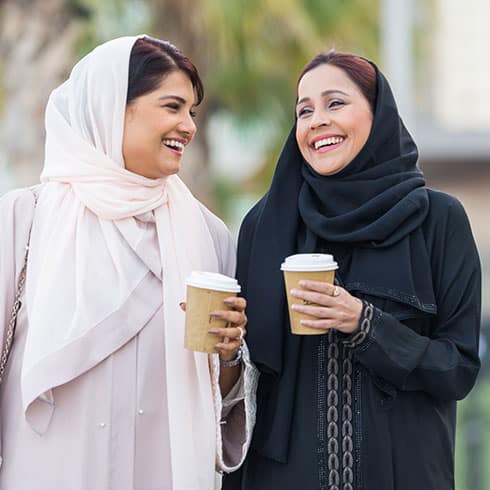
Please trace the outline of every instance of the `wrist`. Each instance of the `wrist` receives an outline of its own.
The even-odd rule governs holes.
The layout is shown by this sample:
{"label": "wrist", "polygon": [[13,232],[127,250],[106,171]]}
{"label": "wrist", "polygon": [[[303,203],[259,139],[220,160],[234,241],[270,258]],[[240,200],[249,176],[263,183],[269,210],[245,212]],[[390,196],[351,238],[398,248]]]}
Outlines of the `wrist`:
{"label": "wrist", "polygon": [[223,359],[220,355],[220,366],[223,367],[233,367],[237,366],[241,363],[242,357],[242,348],[240,347],[233,358],[231,359]]}
{"label": "wrist", "polygon": [[374,306],[370,303],[366,301],[362,301],[361,313],[356,329],[351,333],[347,339],[343,340],[344,345],[351,348],[358,347],[365,341],[369,334],[371,329],[371,323],[373,319],[374,313]]}

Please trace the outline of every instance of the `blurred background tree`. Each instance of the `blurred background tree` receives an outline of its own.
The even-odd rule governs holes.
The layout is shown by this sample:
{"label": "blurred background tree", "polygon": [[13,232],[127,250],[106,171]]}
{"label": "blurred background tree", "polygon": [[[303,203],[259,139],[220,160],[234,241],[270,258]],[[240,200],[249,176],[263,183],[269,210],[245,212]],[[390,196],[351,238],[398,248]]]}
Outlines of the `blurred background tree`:
{"label": "blurred background tree", "polygon": [[258,162],[256,175],[248,184],[257,194],[266,187],[281,143],[292,122],[296,77],[303,65],[314,53],[335,46],[345,49],[352,49],[374,59],[378,57],[378,20],[372,13],[378,9],[378,0],[331,0],[328,9],[323,8],[324,0],[210,0],[198,2],[190,0],[105,0],[5,0],[1,6],[0,57],[3,85],[2,98],[4,106],[0,118],[0,166],[9,167],[17,184],[24,185],[32,182],[33,168],[41,169],[43,150],[43,112],[49,91],[64,79],[75,60],[101,42],[114,36],[144,32],[170,40],[196,63],[205,81],[206,97],[199,111],[197,138],[186,153],[182,176],[197,196],[215,208],[225,212],[238,184],[232,180],[212,180],[209,162],[208,127],[215,114],[224,114],[245,131],[255,125],[268,124],[269,130],[262,163]]}
{"label": "blurred background tree", "polygon": [[184,178],[204,200],[214,186],[212,195],[218,197],[212,206],[226,217],[227,211],[233,208],[231,201],[244,186],[243,180],[214,178],[210,185],[209,126],[214,116],[229,117],[237,128],[246,132],[248,128],[267,126],[267,143],[264,148],[262,161],[253,177],[245,184],[256,193],[262,192],[270,179],[279,148],[292,123],[296,75],[313,53],[330,48],[334,44],[359,51],[368,56],[377,58],[378,24],[372,13],[378,6],[377,0],[330,1],[328,9],[323,8],[324,0],[210,0],[197,4],[190,0],[151,0],[153,15],[152,32],[175,42],[198,66],[203,76],[207,93],[198,123],[198,144],[193,144],[193,155],[188,159],[193,163],[182,170]]}
{"label": "blurred background tree", "polygon": [[[63,0],[3,0],[0,6],[0,175],[7,175],[7,168],[12,172],[11,181],[22,184],[32,183],[33,177],[33,168],[40,169],[43,161],[44,135],[43,115],[49,92],[66,77],[74,59],[74,47],[83,29],[83,24],[89,20],[88,11],[76,3]],[[8,182],[4,180],[0,185],[0,193],[7,186]]]}

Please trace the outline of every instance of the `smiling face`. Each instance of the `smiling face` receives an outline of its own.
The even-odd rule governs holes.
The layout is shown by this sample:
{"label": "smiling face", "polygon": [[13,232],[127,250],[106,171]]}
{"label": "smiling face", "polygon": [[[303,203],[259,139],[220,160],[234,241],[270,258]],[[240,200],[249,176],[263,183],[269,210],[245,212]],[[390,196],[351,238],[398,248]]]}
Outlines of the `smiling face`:
{"label": "smiling face", "polygon": [[132,172],[152,179],[165,177],[177,173],[180,169],[181,160],[184,149],[193,138],[196,132],[196,127],[193,119],[194,113],[195,95],[192,83],[186,74],[181,71],[173,71],[164,77],[158,88],[133,100],[126,108],[123,142],[123,156],[126,169]]}
{"label": "smiling face", "polygon": [[327,64],[322,64],[307,72],[301,79],[298,85],[298,101],[296,109],[297,119],[296,137],[300,151],[308,164],[318,173],[324,175],[332,175],[337,173],[347,166],[358,154],[368,139],[372,124],[372,113],[368,102],[358,87],[341,68]]}

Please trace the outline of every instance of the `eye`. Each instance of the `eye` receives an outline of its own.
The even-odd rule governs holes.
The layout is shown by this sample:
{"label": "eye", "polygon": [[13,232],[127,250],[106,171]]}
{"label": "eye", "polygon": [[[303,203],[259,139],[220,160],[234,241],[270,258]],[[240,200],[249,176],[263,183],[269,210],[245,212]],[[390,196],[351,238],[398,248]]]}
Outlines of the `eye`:
{"label": "eye", "polygon": [[168,103],[164,105],[164,107],[173,110],[171,111],[175,111],[179,110],[180,106],[180,104],[173,102],[172,103]]}
{"label": "eye", "polygon": [[308,107],[304,107],[300,109],[299,108],[297,115],[298,118],[301,117],[305,116],[312,113],[312,109]]}
{"label": "eye", "polygon": [[328,108],[332,108],[333,109],[338,108],[345,105],[345,103],[343,100],[339,99],[333,99],[335,100],[331,100],[328,104]]}

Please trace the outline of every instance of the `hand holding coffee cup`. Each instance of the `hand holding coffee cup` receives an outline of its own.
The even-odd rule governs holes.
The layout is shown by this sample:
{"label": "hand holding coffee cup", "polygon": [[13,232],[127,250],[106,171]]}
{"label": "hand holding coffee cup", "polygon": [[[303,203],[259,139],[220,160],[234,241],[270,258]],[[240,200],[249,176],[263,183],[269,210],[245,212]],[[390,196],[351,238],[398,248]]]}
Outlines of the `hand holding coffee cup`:
{"label": "hand holding coffee cup", "polygon": [[222,360],[231,360],[235,358],[246,334],[245,328],[247,320],[244,312],[246,305],[245,299],[236,296],[242,290],[235,279],[216,273],[194,271],[186,281],[187,289],[185,339],[184,346],[188,349],[201,352],[214,353],[219,352]]}
{"label": "hand holding coffee cup", "polygon": [[362,301],[352,295],[347,291],[339,286],[333,284],[333,275],[337,265],[333,260],[333,256],[326,254],[299,254],[304,257],[291,256],[297,258],[291,260],[294,266],[306,268],[305,264],[309,262],[311,268],[323,268],[332,267],[330,274],[323,280],[310,275],[301,277],[297,274],[296,281],[289,281],[288,291],[292,299],[290,305],[295,322],[300,324],[303,329],[307,329],[308,334],[320,334],[325,333],[331,328],[347,334],[353,333],[357,329],[362,309]]}
{"label": "hand holding coffee cup", "polygon": [[241,297],[229,297],[224,300],[225,305],[232,310],[219,310],[211,312],[210,315],[216,318],[226,322],[226,326],[221,328],[213,327],[207,332],[218,337],[219,343],[215,344],[214,348],[219,352],[220,359],[224,361],[230,361],[236,359],[239,350],[243,343],[243,340],[246,335],[246,330],[247,318],[245,314],[246,300]]}
{"label": "hand holding coffee cup", "polygon": [[303,289],[299,281],[308,280],[333,284],[335,271],[338,267],[332,256],[327,254],[296,254],[286,258],[281,265],[281,270],[283,271],[289,308],[289,312],[291,328],[291,333],[299,335],[318,335],[326,332],[313,328],[308,325],[303,323],[303,320],[316,319],[297,307],[308,306],[309,300],[294,295],[297,291]]}

